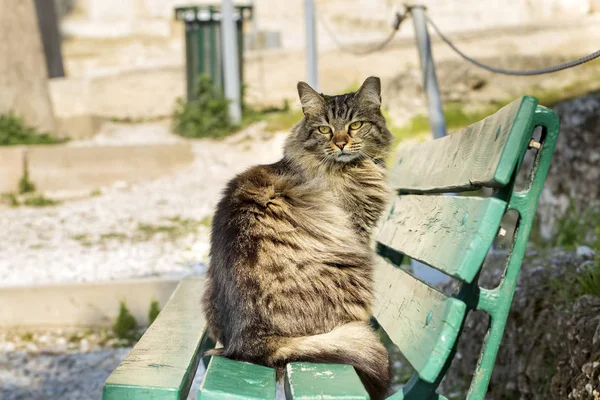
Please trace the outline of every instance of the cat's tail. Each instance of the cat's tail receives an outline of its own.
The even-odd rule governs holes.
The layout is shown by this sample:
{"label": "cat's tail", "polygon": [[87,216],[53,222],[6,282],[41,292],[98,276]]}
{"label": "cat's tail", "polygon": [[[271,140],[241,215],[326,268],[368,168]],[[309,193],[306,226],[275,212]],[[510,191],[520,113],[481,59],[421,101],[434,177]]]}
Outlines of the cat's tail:
{"label": "cat's tail", "polygon": [[340,326],[326,333],[310,336],[283,338],[279,337],[271,344],[275,350],[269,358],[272,365],[284,365],[290,362],[299,361],[322,363],[350,364],[355,368],[369,394],[372,399],[384,399],[388,393],[390,384],[389,360],[387,351],[375,333],[366,322],[352,322]]}

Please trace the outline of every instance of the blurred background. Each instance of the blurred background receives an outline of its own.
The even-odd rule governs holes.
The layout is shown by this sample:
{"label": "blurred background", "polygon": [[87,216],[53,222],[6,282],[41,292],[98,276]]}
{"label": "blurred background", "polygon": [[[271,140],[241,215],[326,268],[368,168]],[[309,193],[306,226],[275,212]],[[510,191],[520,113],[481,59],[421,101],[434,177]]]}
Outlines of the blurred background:
{"label": "blurred background", "polygon": [[[227,180],[250,165],[278,161],[288,130],[302,118],[296,91],[296,81],[306,80],[328,95],[355,91],[367,76],[381,77],[384,112],[398,147],[432,138],[413,23],[408,17],[393,34],[397,13],[405,11],[401,0],[314,0],[314,41],[307,41],[304,0],[234,2],[239,77],[240,119],[232,117],[225,90],[219,2],[160,0],[2,0],[0,6],[0,399],[99,399],[104,381],[159,311],[182,276],[204,273],[208,257],[211,213]],[[519,77],[491,73],[462,60],[430,29],[432,50],[448,134],[479,120],[526,93],[556,110],[561,119],[561,133],[532,234],[530,247],[489,394],[494,399],[535,399],[564,398],[591,399],[587,384],[600,391],[598,340],[600,320],[600,64],[597,60],[554,74]],[[547,67],[595,52],[600,42],[600,0],[429,0],[424,2],[429,18],[467,54],[494,67],[525,70]],[[458,366],[443,385],[461,399],[476,352],[466,338],[460,350],[465,367]],[[503,265],[491,256],[483,279],[497,279]],[[397,358],[398,383],[403,379],[401,358]],[[309,65],[318,73],[311,77]]]}

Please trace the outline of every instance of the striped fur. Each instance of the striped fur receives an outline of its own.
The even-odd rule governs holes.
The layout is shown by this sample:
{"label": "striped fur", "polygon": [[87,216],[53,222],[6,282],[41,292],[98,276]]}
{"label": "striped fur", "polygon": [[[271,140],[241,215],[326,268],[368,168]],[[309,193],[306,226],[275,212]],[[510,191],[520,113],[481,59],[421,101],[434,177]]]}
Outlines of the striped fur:
{"label": "striped fur", "polygon": [[[380,111],[379,78],[368,78],[358,92],[337,96],[319,95],[306,84],[300,83],[298,89],[305,115],[293,130],[286,143],[283,159],[273,164],[252,167],[229,182],[213,219],[210,266],[207,273],[208,283],[203,302],[212,335],[225,346],[217,352],[229,358],[281,368],[293,361],[348,363],[354,365],[373,398],[380,398],[386,394],[389,382],[387,352],[367,324],[373,300],[371,232],[383,210],[388,196],[383,159],[387,154],[391,138]],[[332,141],[342,138],[347,145],[342,149]],[[350,124],[361,121],[359,129],[351,129]],[[331,131],[324,133],[318,127],[329,126]]]}

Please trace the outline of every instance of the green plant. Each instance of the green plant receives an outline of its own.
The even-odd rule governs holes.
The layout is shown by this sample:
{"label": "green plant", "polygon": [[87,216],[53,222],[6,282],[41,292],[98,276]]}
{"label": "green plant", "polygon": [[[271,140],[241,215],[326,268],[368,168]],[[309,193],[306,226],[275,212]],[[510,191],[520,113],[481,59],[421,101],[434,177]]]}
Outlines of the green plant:
{"label": "green plant", "polygon": [[35,191],[35,185],[31,180],[30,182],[28,171],[26,167],[25,170],[24,174],[19,181],[19,193],[21,194],[33,192]]}
{"label": "green plant", "polygon": [[16,207],[20,206],[20,202],[17,196],[13,193],[6,193],[2,194],[2,199],[7,201],[11,207]]}
{"label": "green plant", "polygon": [[197,231],[198,227],[204,222],[193,219],[181,218],[180,215],[166,219],[170,222],[167,224],[151,224],[139,222],[133,237],[133,241],[145,241],[149,240],[156,235],[161,234],[167,236],[170,240],[175,240]]}
{"label": "green plant", "polygon": [[343,90],[342,93],[351,93],[356,92],[360,89],[361,85],[362,84],[355,80]]}
{"label": "green plant", "polygon": [[79,242],[81,245],[87,247],[92,246],[92,243],[89,234],[81,233],[83,234],[75,234],[71,236],[72,239]]}
{"label": "green plant", "polygon": [[58,138],[48,133],[41,132],[33,127],[27,126],[23,118],[12,113],[11,111],[6,114],[0,114],[0,146],[21,145],[46,144],[52,144],[65,142],[69,138]]}
{"label": "green plant", "polygon": [[148,315],[149,323],[152,324],[158,316],[160,312],[160,306],[158,301],[154,299],[153,298],[150,304],[150,307]]}
{"label": "green plant", "polygon": [[304,115],[300,109],[293,109],[282,110],[266,114],[263,119],[267,122],[267,124],[264,131],[271,132],[284,131],[290,129],[302,119]]}
{"label": "green plant", "polygon": [[188,102],[178,98],[175,110],[173,114],[173,131],[182,136],[192,138],[201,138],[206,137],[221,138],[231,133],[235,127],[231,121],[228,110],[228,101],[217,87],[213,85],[211,79],[205,75],[201,75],[198,80],[194,91],[195,99]]}
{"label": "green plant", "polygon": [[567,270],[566,274],[559,279],[551,283],[556,293],[557,304],[571,304],[577,300],[580,296],[587,295],[600,296],[600,214],[596,214],[600,211],[592,207],[582,214],[576,213],[578,220],[587,220],[591,217],[591,223],[595,225],[593,234],[594,238],[592,241],[586,241],[584,236],[589,237],[589,231],[583,226],[579,226],[579,234],[572,233],[563,237],[567,237],[574,240],[569,244],[573,249],[576,245],[583,244],[590,245],[594,251],[594,259],[591,263],[587,262],[579,269],[574,268]]}
{"label": "green plant", "polygon": [[137,322],[134,316],[130,312],[126,306],[125,302],[121,300],[120,305],[119,313],[113,325],[113,332],[116,337],[120,339],[132,341],[132,340],[136,340],[138,335],[137,330]]}
{"label": "green plant", "polygon": [[[564,247],[571,250],[579,245],[596,246],[600,247],[597,237],[598,237],[597,229],[600,225],[600,206],[591,206],[582,211],[578,210],[573,199],[570,199],[569,204],[563,215],[556,221],[556,236],[554,240],[551,244],[555,246]],[[594,243],[594,237],[596,238]]]}
{"label": "green plant", "polygon": [[109,233],[104,233],[100,235],[100,241],[102,242],[110,240],[124,241],[123,240],[127,239],[127,235],[123,233],[119,232],[107,232]]}
{"label": "green plant", "polygon": [[598,262],[598,254],[595,263],[587,266],[584,270],[580,272],[576,279],[579,287],[578,295],[592,295],[600,297],[600,266]]}
{"label": "green plant", "polygon": [[212,224],[212,215],[207,215],[201,220],[200,220],[199,224],[204,226],[206,227],[210,227]]}
{"label": "green plant", "polygon": [[36,207],[41,207],[52,206],[58,204],[59,202],[55,200],[48,198],[43,195],[40,194],[35,196],[26,198],[23,200],[23,204],[27,206]]}

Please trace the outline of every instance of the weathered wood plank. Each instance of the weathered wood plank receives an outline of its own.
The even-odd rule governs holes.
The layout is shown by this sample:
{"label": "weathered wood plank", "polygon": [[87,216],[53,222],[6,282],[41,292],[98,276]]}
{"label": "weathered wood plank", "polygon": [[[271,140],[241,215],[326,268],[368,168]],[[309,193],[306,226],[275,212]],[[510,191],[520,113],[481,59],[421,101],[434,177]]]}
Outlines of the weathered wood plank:
{"label": "weathered wood plank", "polygon": [[230,360],[222,357],[212,356],[198,394],[198,400],[242,399],[257,400],[274,400],[276,393],[276,378],[274,369],[262,366]]}
{"label": "weathered wood plank", "polygon": [[[405,393],[401,390],[386,399],[388,400],[422,400],[424,397],[419,394],[413,394],[412,392],[408,393]],[[448,400],[447,398],[442,395],[437,394],[429,395],[430,396],[426,398],[428,399],[433,400]]]}
{"label": "weathered wood plank", "polygon": [[466,310],[466,304],[456,299],[447,297],[404,271],[391,265],[381,257],[377,257],[377,263],[375,271],[375,302],[374,315],[381,326],[424,381],[434,382],[451,353],[452,348],[458,336]]}
{"label": "weathered wood plank", "polygon": [[498,231],[501,220],[506,209],[506,203],[500,199],[454,196],[432,195],[402,195],[393,200],[387,220],[383,222],[377,236],[377,241],[404,254],[462,280],[470,283],[477,273]]}
{"label": "weathered wood plank", "polygon": [[400,150],[390,176],[390,181],[393,188],[406,192],[445,192],[469,190],[483,186],[499,187],[507,184],[519,160],[526,148],[533,131],[533,118],[538,99],[526,96],[507,105],[494,114],[453,134],[440,139],[406,147]]}
{"label": "weathered wood plank", "polygon": [[200,304],[200,297],[204,287],[204,278],[193,277],[183,279],[155,321],[122,362],[109,377],[105,383],[103,395],[103,400],[162,399],[180,399],[187,395],[200,358],[198,352],[205,325],[205,321]]}
{"label": "weathered wood plank", "polygon": [[288,364],[286,369],[285,386],[287,400],[314,400],[319,399],[362,400],[368,400],[369,397],[353,367],[349,365],[329,364],[316,364],[299,362]]}

